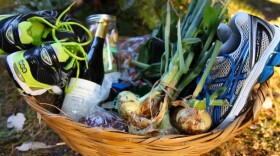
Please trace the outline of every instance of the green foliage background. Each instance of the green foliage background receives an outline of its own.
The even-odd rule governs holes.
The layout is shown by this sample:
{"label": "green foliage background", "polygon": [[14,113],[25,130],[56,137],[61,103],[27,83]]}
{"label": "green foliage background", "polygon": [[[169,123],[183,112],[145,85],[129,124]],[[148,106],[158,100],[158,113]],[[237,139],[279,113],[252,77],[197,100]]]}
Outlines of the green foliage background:
{"label": "green foliage background", "polygon": [[[117,25],[119,30],[119,34],[123,36],[134,36],[138,35],[147,34],[152,30],[161,19],[162,9],[165,4],[165,0],[143,0],[139,1],[135,0],[118,0],[120,1],[112,0],[80,0],[71,10],[71,14],[78,18],[81,21],[85,23],[86,17],[92,14],[98,14],[102,13],[109,14],[117,16]],[[0,0],[0,14],[7,14],[28,13],[33,11],[49,9],[63,9],[73,2],[69,0],[43,0],[45,1],[37,0]]]}
{"label": "green foliage background", "polygon": [[[85,22],[86,17],[92,14],[98,14],[102,13],[109,14],[117,16],[117,26],[119,30],[119,34],[122,36],[135,36],[139,35],[150,34],[152,29],[154,29],[159,21],[162,20],[163,12],[165,9],[166,0],[76,0],[77,4],[71,9],[71,14],[77,17],[80,21]],[[9,14],[28,13],[34,11],[49,9],[56,9],[61,10],[65,8],[73,2],[73,0],[0,0],[0,14]],[[277,17],[280,16],[280,9],[279,4],[272,3],[277,0],[232,0],[230,13],[233,14],[239,10],[244,10],[248,11],[253,14],[258,15],[268,20],[277,20]],[[186,11],[188,4],[189,0],[174,0],[174,5],[182,12]]]}

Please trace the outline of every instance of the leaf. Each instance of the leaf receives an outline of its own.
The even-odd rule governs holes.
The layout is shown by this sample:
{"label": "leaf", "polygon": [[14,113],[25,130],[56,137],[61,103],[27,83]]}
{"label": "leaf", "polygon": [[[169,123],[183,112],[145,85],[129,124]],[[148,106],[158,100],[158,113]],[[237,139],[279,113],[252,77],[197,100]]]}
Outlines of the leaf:
{"label": "leaf", "polygon": [[46,145],[45,143],[41,142],[37,142],[27,141],[29,142],[25,142],[20,146],[19,146],[15,148],[19,151],[25,151],[34,150],[41,149],[52,148],[53,146]]}
{"label": "leaf", "polygon": [[206,108],[206,104],[205,100],[204,100],[190,99],[192,100],[188,100],[188,102],[190,105],[190,106],[199,110],[205,110]]}
{"label": "leaf", "polygon": [[273,106],[273,102],[270,97],[266,97],[266,98],[262,106],[262,108],[267,109],[271,109]]}
{"label": "leaf", "polygon": [[178,48],[177,51],[178,49],[179,59],[180,71],[187,72],[185,69],[186,69],[185,65],[185,61],[183,55],[184,51],[183,53],[182,45],[181,32],[180,26],[181,28],[180,24],[181,26],[180,22],[181,22],[179,18],[177,26],[177,37],[178,35],[177,48]]}
{"label": "leaf", "polygon": [[151,64],[156,63],[161,61],[161,56],[163,55],[164,51],[164,42],[157,38],[153,37],[150,39],[143,45],[141,47],[137,61],[143,63],[147,64]]}
{"label": "leaf", "polygon": [[202,42],[200,38],[187,38],[182,40],[182,45],[185,46],[198,43],[201,42]]}
{"label": "leaf", "polygon": [[160,25],[159,31],[160,31],[162,32],[158,32],[157,36],[156,37],[163,40],[165,39],[164,33],[165,35],[165,31],[166,21],[169,19],[166,17],[170,16],[169,26],[170,30],[169,29],[170,33],[169,38],[170,43],[174,43],[177,42],[177,25],[179,17],[177,15],[174,10],[175,9],[170,9],[169,15],[168,16],[167,8],[165,8],[166,10],[163,14],[163,18],[159,25]]}
{"label": "leaf", "polygon": [[166,57],[165,58],[166,53],[165,55],[166,52],[164,52],[164,53],[161,57],[161,65],[160,72],[162,75],[165,71]]}
{"label": "leaf", "polygon": [[16,115],[12,115],[8,117],[7,122],[7,128],[15,128],[16,131],[21,131],[23,129],[23,125],[24,125],[26,119],[23,113],[17,113]]}
{"label": "leaf", "polygon": [[204,12],[203,17],[204,21],[203,22],[203,29],[207,30],[205,29],[211,30],[214,25],[218,19],[219,13],[217,9],[208,5],[207,5]]}
{"label": "leaf", "polygon": [[157,28],[153,29],[151,36],[154,37],[161,39],[163,39],[163,32],[162,34],[163,30],[162,31],[163,27],[163,24],[160,22],[159,22],[156,27]]}
{"label": "leaf", "polygon": [[170,1],[168,0],[167,3],[167,11],[164,32],[165,35],[164,36],[165,54],[164,52],[165,56],[165,63],[164,67],[165,71],[166,72],[168,68],[169,60],[170,49],[168,48],[170,48],[169,44],[170,40],[170,25],[171,19],[170,15],[171,17],[170,12]]}
{"label": "leaf", "polygon": [[150,52],[151,46],[150,47],[152,40],[153,39],[149,39],[145,44],[141,46],[141,48],[139,52],[139,57],[138,55],[137,61],[140,62],[148,64],[152,54],[152,52]]}

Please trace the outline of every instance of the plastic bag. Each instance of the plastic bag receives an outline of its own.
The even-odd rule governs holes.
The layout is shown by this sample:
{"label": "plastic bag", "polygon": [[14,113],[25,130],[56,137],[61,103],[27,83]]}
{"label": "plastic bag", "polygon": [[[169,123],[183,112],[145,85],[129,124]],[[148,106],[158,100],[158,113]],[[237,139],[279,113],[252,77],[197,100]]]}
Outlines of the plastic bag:
{"label": "plastic bag", "polygon": [[136,70],[130,63],[131,60],[137,60],[141,46],[142,45],[146,43],[146,41],[150,39],[152,37],[149,35],[146,35],[142,36],[127,38],[122,38],[120,39],[120,43],[118,46],[119,51],[120,51],[118,59],[119,65],[119,69],[122,74],[122,79],[125,80],[129,80],[129,76],[135,73],[136,71]]}
{"label": "plastic bag", "polygon": [[128,130],[127,125],[125,121],[115,114],[114,114],[111,112],[107,111],[101,107],[96,106],[95,108],[94,106],[94,111],[92,111],[92,113],[85,117],[82,117],[79,121],[79,122],[87,125],[93,127],[111,128],[116,129],[125,132],[129,131]]}
{"label": "plastic bag", "polygon": [[[87,80],[79,79],[77,80],[80,81],[72,92],[66,96],[64,102],[63,101],[62,111],[65,112],[60,114],[63,115],[65,114],[70,118],[75,121],[77,121],[82,117],[83,117],[87,114],[91,114],[91,113],[96,110],[93,109],[101,102],[107,99],[109,95],[112,84],[118,82],[118,78],[119,79],[121,74],[118,72],[111,72],[113,73],[109,73],[105,74],[102,84],[102,86],[98,85],[94,83],[86,83]],[[75,81],[76,80],[72,78],[69,84],[69,87],[73,86],[72,85]]]}

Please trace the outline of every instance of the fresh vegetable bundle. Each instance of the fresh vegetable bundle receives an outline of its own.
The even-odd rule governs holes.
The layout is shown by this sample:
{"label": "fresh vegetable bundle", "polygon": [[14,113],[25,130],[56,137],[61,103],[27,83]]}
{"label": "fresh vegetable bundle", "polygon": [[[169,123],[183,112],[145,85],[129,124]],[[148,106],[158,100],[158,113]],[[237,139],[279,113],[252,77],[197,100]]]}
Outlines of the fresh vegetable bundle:
{"label": "fresh vegetable bundle", "polygon": [[[164,52],[161,58],[160,67],[158,63],[150,65],[134,61],[133,63],[144,68],[140,74],[148,71],[153,72],[159,71],[161,76],[157,82],[155,82],[151,91],[144,96],[139,98],[134,93],[127,91],[121,92],[118,96],[118,110],[121,117],[129,122],[129,132],[133,134],[152,135],[150,136],[178,133],[178,130],[184,133],[193,134],[201,133],[207,131],[211,126],[211,116],[204,110],[206,107],[206,99],[198,100],[196,99],[217,56],[222,44],[222,43],[214,38],[219,24],[227,19],[227,7],[229,0],[213,2],[210,0],[192,0],[185,15],[178,13],[172,4],[171,0],[167,0],[167,4],[164,31],[164,35],[160,38],[164,40]],[[189,99],[179,100],[181,92],[192,85],[194,79],[196,79],[203,69],[204,71],[192,95]],[[224,102],[220,100],[215,100],[219,94],[224,93],[222,88],[209,97],[212,104],[219,104],[223,106]],[[177,22],[176,43],[170,42],[175,35],[171,34],[173,25],[170,24],[175,21]],[[171,11],[177,15],[177,19],[171,19]],[[170,119],[170,111],[172,113]]]}

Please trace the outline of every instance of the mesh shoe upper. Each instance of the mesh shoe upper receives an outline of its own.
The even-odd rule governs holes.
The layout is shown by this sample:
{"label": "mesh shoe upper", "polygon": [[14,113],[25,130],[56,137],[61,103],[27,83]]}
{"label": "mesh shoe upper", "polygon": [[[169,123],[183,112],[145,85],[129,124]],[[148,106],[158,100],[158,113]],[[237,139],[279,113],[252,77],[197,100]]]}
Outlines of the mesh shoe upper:
{"label": "mesh shoe upper", "polygon": [[[256,64],[262,56],[266,51],[271,42],[274,37],[274,29],[268,24],[264,21],[256,17],[249,15],[245,13],[237,13],[231,20],[228,27],[223,26],[225,32],[230,32],[230,36],[228,33],[220,33],[220,35],[229,35],[224,37],[220,37],[224,43],[206,81],[206,86],[204,90],[199,96],[204,97],[208,95],[206,94],[211,94],[221,87],[226,86],[226,92],[218,98],[221,99],[226,99],[231,106],[207,106],[208,111],[212,117],[214,126],[218,125],[225,119],[232,109],[234,105],[240,105],[236,103],[236,101],[242,89],[247,89],[251,90],[253,86],[256,82],[252,82],[253,85],[249,84],[247,88],[243,88],[245,81],[250,74],[257,77],[260,75],[253,75],[256,73],[250,73]],[[245,101],[244,103],[237,107],[244,107]],[[219,29],[218,34],[219,36]]]}

